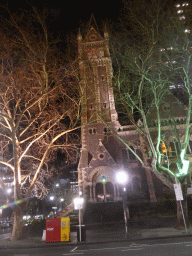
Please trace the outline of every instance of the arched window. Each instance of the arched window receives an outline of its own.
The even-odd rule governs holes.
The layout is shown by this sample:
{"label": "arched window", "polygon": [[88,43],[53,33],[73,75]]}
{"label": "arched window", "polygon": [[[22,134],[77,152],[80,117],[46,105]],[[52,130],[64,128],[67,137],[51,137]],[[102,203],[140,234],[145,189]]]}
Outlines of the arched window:
{"label": "arched window", "polygon": [[136,177],[134,177],[132,181],[133,187],[133,192],[136,193],[140,193],[141,191],[141,183],[140,178]]}
{"label": "arched window", "polygon": [[105,186],[106,186],[106,200],[109,201],[113,201],[114,195],[114,188],[112,182],[107,182]]}

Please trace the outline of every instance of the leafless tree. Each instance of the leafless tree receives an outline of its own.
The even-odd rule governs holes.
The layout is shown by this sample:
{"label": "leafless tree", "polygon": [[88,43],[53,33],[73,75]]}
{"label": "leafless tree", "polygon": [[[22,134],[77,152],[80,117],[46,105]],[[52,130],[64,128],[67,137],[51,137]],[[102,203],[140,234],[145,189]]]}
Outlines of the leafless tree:
{"label": "leafless tree", "polygon": [[[184,200],[186,196],[187,185],[190,181],[190,159],[191,155],[187,151],[191,133],[191,55],[190,34],[186,32],[185,25],[174,12],[174,5],[169,6],[170,2],[152,0],[150,1],[128,1],[124,1],[124,7],[118,27],[114,27],[111,35],[112,39],[112,48],[114,59],[114,82],[117,98],[123,106],[128,120],[133,124],[140,137],[140,141],[136,145],[143,153],[143,160],[137,156],[143,165],[148,168],[173,191],[173,183],[180,183],[183,190]],[[187,106],[182,103],[170,92],[170,87],[176,87],[180,83],[182,86],[182,90],[188,98]],[[181,223],[182,219],[180,204],[178,207],[178,223]],[[174,112],[175,107],[182,112],[183,118],[181,118],[181,113]],[[124,140],[124,144],[130,149],[130,143]],[[168,98],[172,99],[172,102],[166,102]],[[153,117],[153,123],[150,121]]]}
{"label": "leafless tree", "polygon": [[[41,198],[48,192],[44,184],[44,180],[51,175],[51,171],[49,162],[55,158],[59,147],[65,156],[65,162],[76,162],[78,149],[77,144],[79,141],[78,135],[74,131],[78,128],[80,111],[80,93],[76,82],[78,77],[73,65],[65,67],[62,62],[62,53],[58,51],[56,42],[52,41],[46,25],[46,12],[39,13],[36,8],[32,7],[29,13],[23,11],[19,14],[12,14],[6,7],[6,18],[9,13],[9,18],[5,19],[2,16],[0,51],[0,147],[1,157],[0,162],[2,170],[14,178],[14,198],[15,206],[13,206],[14,222],[12,237],[13,240],[20,239],[22,234],[22,215],[27,203],[29,196],[35,196]],[[3,189],[7,188],[3,181],[0,177],[0,182]]]}

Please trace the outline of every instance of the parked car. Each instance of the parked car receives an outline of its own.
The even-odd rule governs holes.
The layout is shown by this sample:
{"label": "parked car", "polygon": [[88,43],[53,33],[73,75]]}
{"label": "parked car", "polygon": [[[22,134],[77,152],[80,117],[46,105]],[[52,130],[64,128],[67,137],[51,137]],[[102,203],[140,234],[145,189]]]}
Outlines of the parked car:
{"label": "parked car", "polygon": [[0,227],[1,229],[6,228],[10,227],[9,226],[9,223],[6,221],[0,221]]}

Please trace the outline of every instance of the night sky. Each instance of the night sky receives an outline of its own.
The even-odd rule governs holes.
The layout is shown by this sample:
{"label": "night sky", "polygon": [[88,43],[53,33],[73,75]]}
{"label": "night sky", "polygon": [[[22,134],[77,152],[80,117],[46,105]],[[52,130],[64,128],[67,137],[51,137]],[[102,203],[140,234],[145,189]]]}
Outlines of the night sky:
{"label": "night sky", "polygon": [[[31,0],[27,1],[40,10],[45,6],[49,11],[49,30],[54,33],[55,37],[60,31],[60,37],[65,37],[66,33],[77,32],[80,26],[80,20],[89,21],[92,13],[93,13],[99,27],[100,23],[100,20],[105,20],[106,18],[111,20],[116,21],[119,15],[119,11],[122,6],[122,0],[117,0],[113,1],[107,0],[104,1],[100,0],[95,1],[61,0],[48,1],[44,0]],[[15,7],[15,1],[9,0],[8,3],[10,8],[11,12],[17,12],[18,8],[25,9],[30,9],[30,5],[23,1],[18,1]],[[7,2],[6,0],[1,1],[2,4]]]}

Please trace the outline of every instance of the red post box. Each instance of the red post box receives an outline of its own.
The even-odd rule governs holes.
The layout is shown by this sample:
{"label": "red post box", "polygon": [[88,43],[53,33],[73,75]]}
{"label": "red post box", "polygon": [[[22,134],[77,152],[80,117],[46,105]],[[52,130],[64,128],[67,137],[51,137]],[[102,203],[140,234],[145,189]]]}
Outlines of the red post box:
{"label": "red post box", "polygon": [[54,242],[61,241],[61,219],[59,218],[55,218],[53,219],[46,219],[46,242]]}

